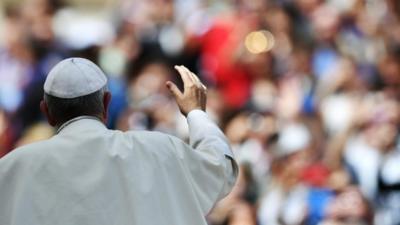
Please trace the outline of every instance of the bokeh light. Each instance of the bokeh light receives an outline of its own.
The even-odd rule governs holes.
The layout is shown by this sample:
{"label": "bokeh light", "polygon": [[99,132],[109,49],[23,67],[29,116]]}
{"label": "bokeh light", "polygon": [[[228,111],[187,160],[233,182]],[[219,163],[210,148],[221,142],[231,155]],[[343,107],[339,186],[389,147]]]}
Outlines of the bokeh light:
{"label": "bokeh light", "polygon": [[245,38],[245,46],[248,51],[254,54],[257,54],[269,51],[270,50],[274,47],[275,41],[274,37],[272,33],[266,30],[260,30],[258,31],[254,31],[249,33]]}

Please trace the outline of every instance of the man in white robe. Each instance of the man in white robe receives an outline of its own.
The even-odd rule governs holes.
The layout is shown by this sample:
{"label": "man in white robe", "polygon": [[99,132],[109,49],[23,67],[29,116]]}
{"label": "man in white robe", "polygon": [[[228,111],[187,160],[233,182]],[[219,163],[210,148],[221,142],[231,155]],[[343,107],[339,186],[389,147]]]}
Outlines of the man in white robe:
{"label": "man in white robe", "polygon": [[236,180],[237,167],[227,140],[219,128],[210,119],[205,112],[206,90],[197,77],[183,66],[175,66],[185,84],[183,93],[171,81],[166,84],[173,94],[182,113],[186,116],[189,127],[190,141],[189,145],[178,138],[157,132],[139,131],[124,132],[107,129],[104,124],[107,118],[107,110],[111,97],[105,88],[107,80],[103,72],[92,62],[79,58],[71,58],[62,61],[51,70],[44,86],[45,93],[41,108],[51,125],[58,127],[57,134],[47,140],[20,147],[0,159],[0,225],[206,225],[205,217],[215,203],[229,193]]}

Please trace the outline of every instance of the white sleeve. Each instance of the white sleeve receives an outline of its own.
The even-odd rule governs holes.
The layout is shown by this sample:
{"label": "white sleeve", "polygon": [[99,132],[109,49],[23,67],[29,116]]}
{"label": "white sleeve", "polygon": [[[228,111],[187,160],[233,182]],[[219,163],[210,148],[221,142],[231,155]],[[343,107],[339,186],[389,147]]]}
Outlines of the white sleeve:
{"label": "white sleeve", "polygon": [[218,127],[208,116],[204,111],[200,110],[193,110],[187,114],[187,119],[189,127],[190,143],[190,147],[201,150],[202,149],[202,145],[207,144],[211,142],[216,146],[215,150],[218,151],[228,157],[232,160],[234,160],[233,154],[230,147],[229,143],[222,131]]}
{"label": "white sleeve", "polygon": [[190,145],[175,137],[169,136],[174,151],[179,161],[179,166],[186,174],[183,178],[189,182],[199,204],[204,215],[208,214],[218,200],[226,196],[232,189],[236,181],[238,173],[238,167],[234,158],[228,142],[223,133],[214,122],[211,121],[205,112],[198,110],[193,110],[188,114],[187,118],[189,126],[190,138]]}
{"label": "white sleeve", "polygon": [[[198,110],[193,110],[187,115],[187,119],[189,127],[190,145],[199,155],[208,160],[210,164],[218,160],[222,168],[223,166],[223,175],[220,179],[222,186],[218,193],[214,203],[227,195],[235,184],[238,172],[238,167],[227,139],[223,133],[213,121],[208,116],[204,111]],[[204,184],[199,185],[208,185],[210,181],[204,180]]]}

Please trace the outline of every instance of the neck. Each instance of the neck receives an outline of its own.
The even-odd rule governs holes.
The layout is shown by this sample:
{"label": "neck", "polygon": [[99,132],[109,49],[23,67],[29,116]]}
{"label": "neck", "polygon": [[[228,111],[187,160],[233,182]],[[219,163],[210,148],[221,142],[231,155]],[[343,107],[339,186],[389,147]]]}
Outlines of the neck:
{"label": "neck", "polygon": [[61,125],[57,125],[56,128],[57,128],[57,132],[55,133],[59,133],[63,128],[76,121],[83,119],[90,119],[97,120],[104,124],[104,121],[99,118],[98,116],[82,115],[83,116],[78,116],[71,119],[65,122],[61,123]]}

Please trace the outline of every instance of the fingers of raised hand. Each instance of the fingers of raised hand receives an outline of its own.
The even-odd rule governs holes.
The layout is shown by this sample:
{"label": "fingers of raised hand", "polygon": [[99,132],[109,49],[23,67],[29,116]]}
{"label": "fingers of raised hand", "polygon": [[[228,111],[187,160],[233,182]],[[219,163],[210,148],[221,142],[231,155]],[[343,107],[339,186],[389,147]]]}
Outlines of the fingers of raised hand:
{"label": "fingers of raised hand", "polygon": [[166,84],[168,88],[176,98],[182,98],[183,94],[175,84],[170,81],[169,82],[168,80]]}
{"label": "fingers of raised hand", "polygon": [[192,77],[195,81],[196,87],[200,89],[204,89],[205,91],[205,87],[200,80],[195,74],[191,72]]}
{"label": "fingers of raised hand", "polygon": [[191,87],[194,85],[195,87],[204,91],[206,91],[207,88],[205,86],[200,80],[197,76],[184,66],[175,66],[175,68],[179,73],[184,83],[184,86],[187,87]]}
{"label": "fingers of raised hand", "polygon": [[190,72],[189,72],[182,66],[177,66],[177,64],[174,68],[178,71],[179,75],[180,75],[184,85],[186,87],[192,86],[194,83],[193,79],[190,74]]}

